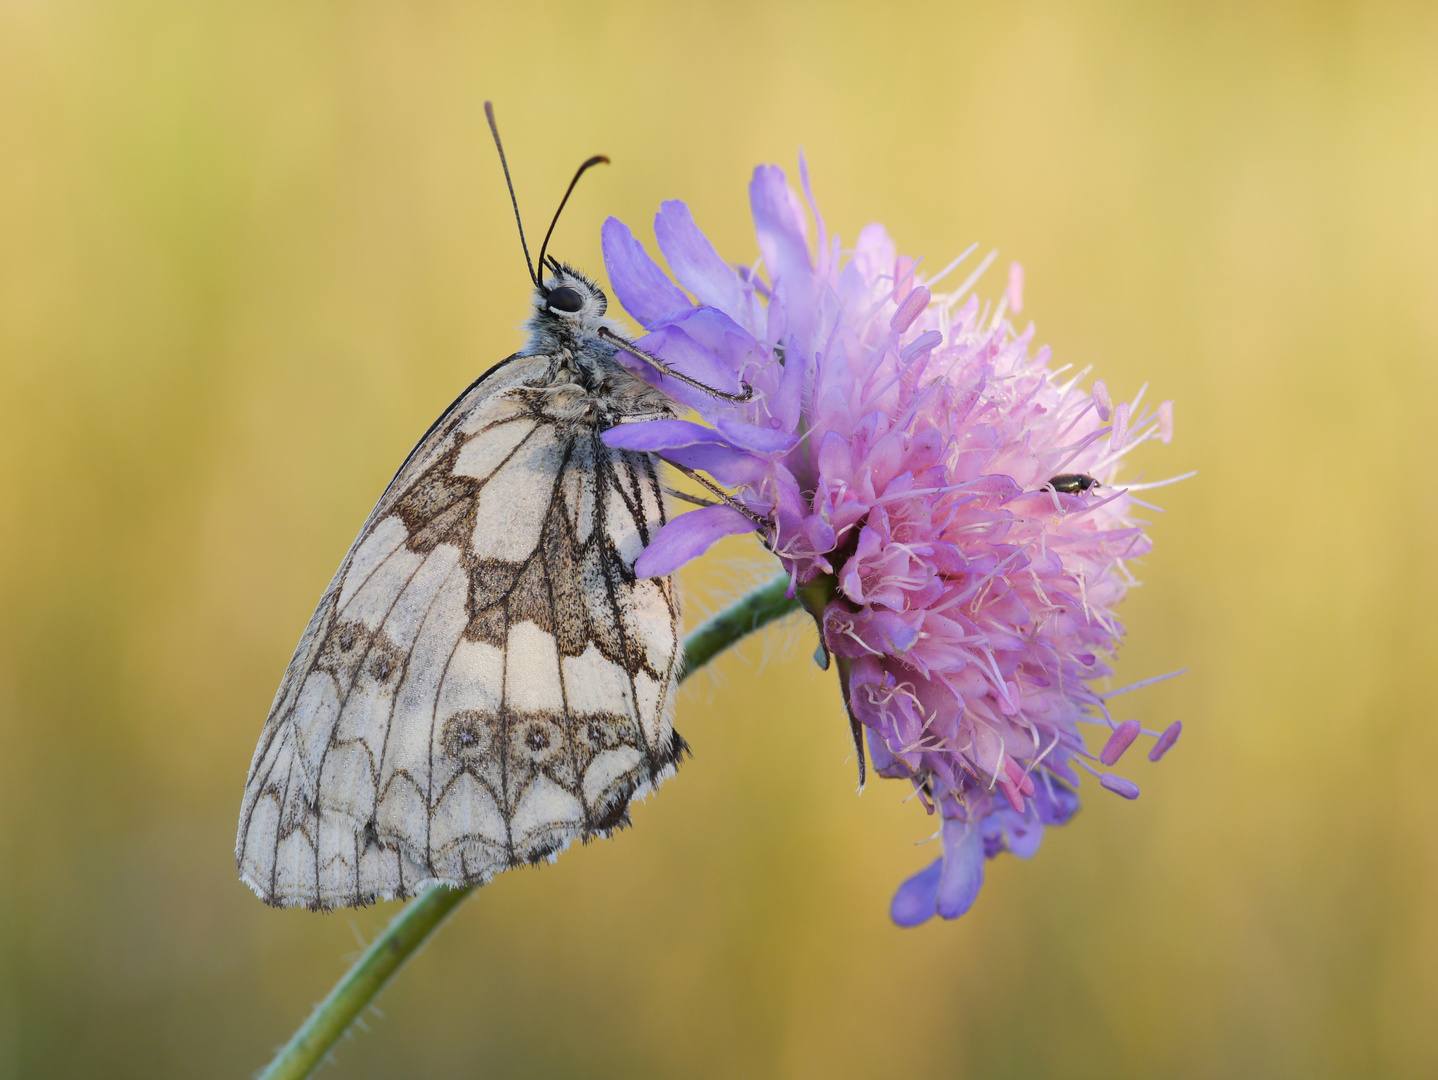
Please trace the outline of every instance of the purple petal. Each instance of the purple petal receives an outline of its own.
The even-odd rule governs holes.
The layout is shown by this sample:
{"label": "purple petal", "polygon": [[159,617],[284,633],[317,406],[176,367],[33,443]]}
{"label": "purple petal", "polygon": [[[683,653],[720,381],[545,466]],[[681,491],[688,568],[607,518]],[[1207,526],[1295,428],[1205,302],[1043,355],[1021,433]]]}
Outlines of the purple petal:
{"label": "purple petal", "polygon": [[1034,802],[1042,823],[1046,825],[1063,825],[1077,813],[1080,805],[1077,793],[1063,784],[1051,779],[1045,783],[1037,783]]}
{"label": "purple petal", "polygon": [[1123,722],[1113,731],[1100,753],[1099,760],[1105,766],[1110,767],[1116,764],[1122,755],[1138,736],[1141,726],[1137,720],[1132,719]]}
{"label": "purple petal", "polygon": [[1008,850],[1017,857],[1027,859],[1037,853],[1043,837],[1044,827],[1042,823],[1031,818],[1018,818],[1016,814],[1006,828]]}
{"label": "purple petal", "polygon": [[710,443],[718,441],[718,433],[712,429],[693,422],[675,419],[664,419],[633,423],[619,424],[603,432],[601,438],[605,445],[614,448],[654,452],[701,443]]}
{"label": "purple petal", "polygon": [[654,229],[658,243],[676,279],[704,305],[709,305],[727,312],[737,312],[740,308],[741,289],[737,274],[719,255],[707,238],[697,226],[686,204],[677,200],[663,202],[655,220]]}
{"label": "purple petal", "polygon": [[946,919],[958,918],[972,906],[983,884],[984,872],[984,853],[981,831],[975,825],[946,818],[943,827],[945,850],[942,874],[938,886],[937,913]]}
{"label": "purple petal", "polygon": [[912,647],[918,639],[918,630],[908,621],[915,616],[876,608],[867,608],[858,612],[850,612],[837,605],[830,605],[824,615],[824,631],[826,639],[835,655],[851,658],[879,653],[898,656]]}
{"label": "purple petal", "polygon": [[826,553],[832,551],[837,541],[837,535],[832,526],[819,515],[811,515],[804,519],[804,531],[809,540],[812,550],[817,553]]}
{"label": "purple petal", "polygon": [[942,343],[943,337],[939,331],[929,330],[905,346],[900,355],[902,361],[907,362],[921,353],[932,350]]}
{"label": "purple petal", "polygon": [[1126,779],[1113,774],[1103,774],[1100,778],[1100,783],[1102,787],[1123,797],[1132,800],[1138,798],[1140,791],[1136,784]]}
{"label": "purple petal", "polygon": [[910,877],[900,885],[893,898],[890,912],[891,918],[898,926],[911,927],[921,924],[936,915],[939,884],[944,862],[941,857],[921,872]]}
{"label": "purple petal", "polygon": [[731,369],[737,370],[754,348],[756,343],[752,335],[724,311],[711,306],[699,306],[676,311],[650,329],[657,331],[674,327],[680,328],[697,343],[720,357]]}
{"label": "purple petal", "polygon": [[683,514],[663,526],[635,562],[634,571],[639,578],[662,577],[672,573],[685,563],[703,554],[723,537],[752,531],[755,527],[752,521],[727,505],[715,505]]}
{"label": "purple petal", "polygon": [[820,474],[824,479],[849,479],[854,472],[853,455],[848,441],[836,431],[830,430],[824,434],[820,447],[817,461]]}
{"label": "purple petal", "polygon": [[[662,360],[677,372],[705,386],[732,393],[738,392],[740,388],[737,373],[739,362],[717,353],[692,337],[689,333],[674,322],[661,320],[656,329],[636,342],[637,346]],[[664,375],[645,362],[621,349],[619,355],[629,367],[671,397],[698,408],[713,404],[713,397],[704,390],[688,386]],[[710,311],[714,309],[688,309]]]}
{"label": "purple petal", "polygon": [[801,206],[787,183],[783,170],[775,166],[760,166],[755,169],[750,186],[750,201],[759,244],[772,283],[782,280],[797,284],[812,273],[805,225]]}
{"label": "purple petal", "polygon": [[602,247],[607,271],[616,296],[627,311],[646,326],[677,310],[693,306],[692,302],[664,273],[635,238],[627,226],[614,217],[609,217],[601,229]]}
{"label": "purple petal", "polygon": [[854,269],[853,277],[859,281],[872,280],[882,275],[891,273],[897,257],[897,246],[882,224],[872,223],[861,229],[856,242],[854,259],[850,264]]}
{"label": "purple petal", "polygon": [[801,150],[799,157],[799,164],[801,183],[807,205],[814,219],[817,231],[817,249],[819,260],[819,269],[821,274],[826,273],[829,267],[829,235],[825,223],[814,198],[805,156]]}
{"label": "purple petal", "polygon": [[1157,762],[1177,742],[1182,730],[1182,722],[1176,721],[1165,730],[1148,754],[1150,762]]}
{"label": "purple petal", "polygon": [[716,440],[708,443],[696,443],[667,450],[662,455],[664,459],[694,470],[699,470],[707,473],[722,485],[733,487],[745,484],[757,483],[765,475],[768,462]]}
{"label": "purple petal", "polygon": [[760,455],[781,455],[787,453],[798,441],[798,437],[789,432],[747,424],[721,416],[716,421],[716,427],[735,445]]}
{"label": "purple petal", "polygon": [[770,413],[780,421],[781,430],[797,430],[800,419],[803,389],[811,366],[809,358],[801,353],[797,347],[791,347],[785,362],[778,392],[772,396],[768,404]]}
{"label": "purple petal", "polygon": [[967,492],[984,494],[992,497],[994,506],[1009,502],[1023,493],[1024,489],[1012,477],[1002,474],[983,474],[965,484],[963,489]]}
{"label": "purple petal", "polygon": [[918,630],[903,614],[879,609],[872,609],[868,621],[875,634],[887,646],[887,650],[893,654],[903,653],[912,647],[918,639]]}
{"label": "purple petal", "polygon": [[865,731],[872,769],[879,775],[888,778],[903,778],[912,775],[911,769],[891,753],[882,736],[873,727],[868,727]]}

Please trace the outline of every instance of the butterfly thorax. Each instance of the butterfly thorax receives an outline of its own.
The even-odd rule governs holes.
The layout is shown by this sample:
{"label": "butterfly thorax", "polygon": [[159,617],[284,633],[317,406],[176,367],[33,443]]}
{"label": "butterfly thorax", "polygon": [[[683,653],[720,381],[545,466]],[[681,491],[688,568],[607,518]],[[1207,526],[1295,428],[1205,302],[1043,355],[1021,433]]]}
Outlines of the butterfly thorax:
{"label": "butterfly thorax", "polygon": [[562,390],[550,410],[553,416],[563,411],[572,423],[588,423],[603,429],[628,420],[676,415],[679,410],[673,401],[620,363],[616,346],[601,336],[601,329],[623,329],[613,320],[606,318],[607,298],[596,282],[565,264],[555,263],[556,272],[535,289],[532,314],[525,326],[529,336],[522,354],[547,356],[550,362],[547,386]]}

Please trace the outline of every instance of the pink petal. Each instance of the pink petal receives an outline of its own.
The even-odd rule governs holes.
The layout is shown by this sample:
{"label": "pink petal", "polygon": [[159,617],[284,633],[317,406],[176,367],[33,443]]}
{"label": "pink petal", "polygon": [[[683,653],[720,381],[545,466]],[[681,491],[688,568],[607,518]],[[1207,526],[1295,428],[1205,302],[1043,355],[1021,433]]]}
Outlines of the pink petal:
{"label": "pink petal", "polygon": [[1110,452],[1120,451],[1127,442],[1130,407],[1129,402],[1121,402],[1114,411],[1113,427],[1110,442]]}
{"label": "pink petal", "polygon": [[891,329],[900,334],[908,329],[929,304],[931,297],[929,290],[923,286],[918,286],[910,291],[893,315],[890,322]]}
{"label": "pink petal", "polygon": [[1138,720],[1131,719],[1123,722],[1112,733],[1100,753],[1099,760],[1104,766],[1112,767],[1138,736],[1141,726]]}
{"label": "pink petal", "polygon": [[1023,306],[1024,272],[1020,263],[1014,261],[1010,267],[1008,289],[1009,308],[1016,314],[1022,312]]}
{"label": "pink petal", "polygon": [[1182,722],[1176,721],[1163,732],[1147,756],[1151,762],[1158,762],[1170,748],[1177,742],[1182,730]]}
{"label": "pink petal", "polygon": [[914,269],[916,264],[913,258],[906,256],[898,256],[895,261],[893,273],[893,298],[897,304],[902,305],[903,300],[907,297],[913,288]]}
{"label": "pink petal", "polygon": [[1092,389],[1092,399],[1099,416],[1101,420],[1107,422],[1112,414],[1112,401],[1106,383],[1100,378],[1094,382]]}
{"label": "pink petal", "polygon": [[1004,762],[1004,768],[1008,778],[1020,793],[1027,796],[1034,796],[1035,788],[1032,778],[1026,774],[1022,766],[1013,757],[1007,757]]}
{"label": "pink petal", "polygon": [[1024,813],[1025,809],[1023,798],[1009,778],[1005,777],[998,780],[998,786],[1009,802],[1015,812],[1020,814]]}

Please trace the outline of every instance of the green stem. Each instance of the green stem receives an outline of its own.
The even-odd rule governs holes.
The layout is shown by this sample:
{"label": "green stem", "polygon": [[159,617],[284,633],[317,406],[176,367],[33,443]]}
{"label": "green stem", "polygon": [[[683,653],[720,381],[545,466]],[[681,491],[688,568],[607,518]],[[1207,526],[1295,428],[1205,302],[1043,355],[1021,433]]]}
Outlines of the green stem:
{"label": "green stem", "polygon": [[747,635],[799,608],[801,600],[785,596],[790,579],[784,574],[704,622],[685,639],[685,664],[678,677],[683,680]]}
{"label": "green stem", "polygon": [[329,993],[260,1076],[260,1080],[298,1080],[310,1074],[364,1008],[377,996],[386,983],[476,886],[461,887],[433,886],[409,903]]}
{"label": "green stem", "polygon": [[[406,906],[350,969],[260,1075],[258,1080],[301,1080],[309,1075],[365,1007],[373,1001],[389,980],[423,944],[429,936],[477,886],[454,888],[438,885],[428,889]],[[783,576],[756,591],[705,622],[686,638],[684,666],[679,675],[681,681],[744,637],[799,607],[799,600],[785,597],[789,577]]]}

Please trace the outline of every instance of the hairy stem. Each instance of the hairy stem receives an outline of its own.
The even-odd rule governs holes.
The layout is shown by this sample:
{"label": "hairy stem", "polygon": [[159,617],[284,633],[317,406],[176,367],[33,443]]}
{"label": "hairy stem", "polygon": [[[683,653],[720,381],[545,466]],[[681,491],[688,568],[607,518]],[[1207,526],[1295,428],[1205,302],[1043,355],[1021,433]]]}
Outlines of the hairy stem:
{"label": "hairy stem", "polygon": [[784,595],[789,586],[789,577],[784,575],[735,602],[731,606],[707,620],[686,637],[684,665],[678,679],[683,680],[747,635],[799,608],[801,600]]}
{"label": "hairy stem", "polygon": [[[373,1001],[393,975],[414,955],[438,926],[477,886],[453,888],[436,884],[409,903],[367,949],[260,1075],[258,1080],[300,1080],[310,1074],[364,1008]],[[705,622],[685,639],[685,663],[678,677],[681,681],[747,635],[798,608],[800,601],[784,596],[790,580],[785,575],[762,587]]]}
{"label": "hairy stem", "polygon": [[386,983],[476,886],[458,888],[432,886],[407,905],[335,986],[260,1076],[262,1080],[298,1080],[309,1075],[362,1011],[379,993]]}

